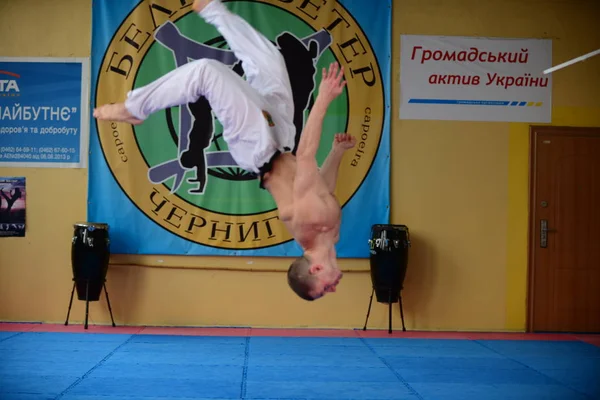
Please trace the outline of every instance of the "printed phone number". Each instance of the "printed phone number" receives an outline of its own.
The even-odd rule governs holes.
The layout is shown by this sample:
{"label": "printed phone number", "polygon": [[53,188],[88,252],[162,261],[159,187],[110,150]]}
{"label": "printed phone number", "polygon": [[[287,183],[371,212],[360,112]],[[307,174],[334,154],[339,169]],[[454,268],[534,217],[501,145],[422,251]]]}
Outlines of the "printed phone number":
{"label": "printed phone number", "polygon": [[57,160],[70,161],[77,152],[76,148],[58,147],[14,147],[0,147],[0,159],[21,160]]}

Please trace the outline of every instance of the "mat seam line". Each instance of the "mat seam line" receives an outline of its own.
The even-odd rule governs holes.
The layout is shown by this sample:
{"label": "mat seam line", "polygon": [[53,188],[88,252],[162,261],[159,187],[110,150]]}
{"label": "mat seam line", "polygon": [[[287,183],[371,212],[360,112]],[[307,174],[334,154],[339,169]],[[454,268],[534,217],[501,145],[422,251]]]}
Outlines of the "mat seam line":
{"label": "mat seam line", "polygon": [[250,341],[251,337],[247,336],[245,339],[244,366],[243,364],[242,375],[242,379],[240,391],[240,399],[246,399],[247,385],[248,362],[249,357],[249,353]]}
{"label": "mat seam line", "polygon": [[371,352],[388,368],[405,387],[414,395],[419,399],[424,400],[421,394],[419,393],[396,371],[394,369],[383,357],[379,355],[376,351],[365,339],[361,337],[360,339]]}
{"label": "mat seam line", "polygon": [[64,396],[72,389],[76,386],[91,374],[95,370],[103,364],[107,360],[116,352],[121,348],[131,341],[136,335],[132,334],[129,338],[114,349],[101,360],[81,377],[79,378],[62,392],[53,399],[58,400]]}
{"label": "mat seam line", "polygon": [[501,356],[519,364],[549,379],[554,382],[560,386],[563,386],[583,396],[588,399],[593,400],[594,398],[589,396],[587,393],[582,392],[577,389],[554,378],[520,361],[508,356],[503,354],[488,346],[478,340],[472,340],[477,344]]}
{"label": "mat seam line", "polygon": [[575,336],[575,341],[576,341],[590,345],[596,347],[600,347],[600,343],[598,344],[593,343],[586,340],[582,338]]}
{"label": "mat seam line", "polygon": [[15,332],[13,335],[6,337],[0,340],[0,342],[3,342],[7,340],[23,334],[26,332]]}

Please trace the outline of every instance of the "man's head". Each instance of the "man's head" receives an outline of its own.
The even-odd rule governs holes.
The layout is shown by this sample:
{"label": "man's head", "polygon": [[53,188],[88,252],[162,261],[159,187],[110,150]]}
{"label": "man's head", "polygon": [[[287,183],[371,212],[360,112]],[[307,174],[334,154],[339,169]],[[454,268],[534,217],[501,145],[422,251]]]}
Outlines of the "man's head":
{"label": "man's head", "polygon": [[305,255],[300,257],[292,263],[288,271],[288,284],[297,295],[303,299],[309,301],[315,300],[323,296],[329,292],[335,292],[337,285],[342,277],[341,271],[335,266],[328,263],[319,263],[315,262]]}

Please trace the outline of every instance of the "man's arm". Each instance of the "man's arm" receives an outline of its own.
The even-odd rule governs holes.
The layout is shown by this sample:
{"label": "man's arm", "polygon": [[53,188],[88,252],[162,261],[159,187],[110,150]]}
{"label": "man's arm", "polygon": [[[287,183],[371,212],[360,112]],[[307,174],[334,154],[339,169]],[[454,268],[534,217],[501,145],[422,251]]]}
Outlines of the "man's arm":
{"label": "man's arm", "polygon": [[320,144],[323,122],[328,108],[331,103],[342,91],[345,84],[342,80],[343,76],[343,68],[338,72],[338,68],[337,64],[331,64],[329,71],[323,70],[323,77],[317,98],[308,118],[300,139],[296,153],[297,171],[295,182],[295,192],[301,193],[313,182],[319,172],[316,160],[316,154]]}
{"label": "man's arm", "polygon": [[323,164],[320,170],[321,175],[325,182],[329,190],[329,192],[333,194],[335,190],[338,174],[339,167],[345,151],[334,146],[331,150]]}
{"label": "man's arm", "polygon": [[321,137],[323,121],[329,106],[334,99],[341,94],[345,85],[345,81],[343,81],[343,68],[338,68],[338,63],[332,63],[328,71],[324,68],[322,72],[322,79],[317,98],[308,118],[300,139],[296,153],[296,158],[315,158],[319,145]]}
{"label": "man's arm", "polygon": [[336,134],[330,152],[322,166],[320,172],[331,194],[335,191],[339,168],[345,151],[355,146],[356,140],[353,136],[346,134]]}
{"label": "man's arm", "polygon": [[320,142],[323,123],[330,101],[320,92],[307,119],[305,126],[302,132],[296,153],[297,162],[312,161],[316,162],[316,155]]}

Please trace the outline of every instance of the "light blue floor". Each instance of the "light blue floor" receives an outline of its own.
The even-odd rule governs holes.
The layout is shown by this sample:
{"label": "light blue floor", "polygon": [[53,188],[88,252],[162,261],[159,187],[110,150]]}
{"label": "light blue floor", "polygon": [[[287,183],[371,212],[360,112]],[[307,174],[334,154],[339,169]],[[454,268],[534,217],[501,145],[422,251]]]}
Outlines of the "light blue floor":
{"label": "light blue floor", "polygon": [[569,400],[600,399],[600,348],[580,341],[535,341],[325,338],[157,336],[148,335],[0,332],[0,400],[36,400],[53,399],[76,400],[277,399],[361,399],[490,400]]}

